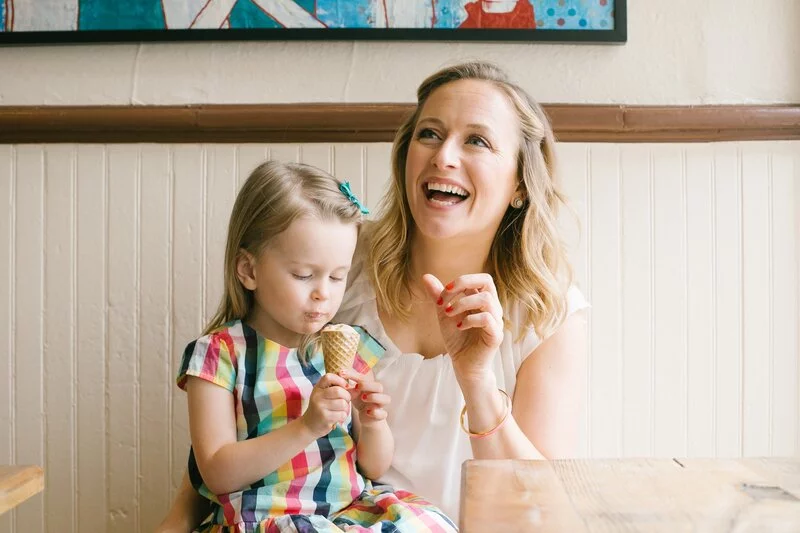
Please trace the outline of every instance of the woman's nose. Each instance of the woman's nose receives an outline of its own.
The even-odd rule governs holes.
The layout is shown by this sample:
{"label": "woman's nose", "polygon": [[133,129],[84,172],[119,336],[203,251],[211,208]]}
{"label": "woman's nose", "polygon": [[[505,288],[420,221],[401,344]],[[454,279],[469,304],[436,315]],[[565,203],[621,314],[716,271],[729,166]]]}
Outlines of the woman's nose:
{"label": "woman's nose", "polygon": [[460,159],[460,154],[459,149],[455,140],[445,139],[441,144],[435,153],[432,160],[433,165],[440,170],[457,168],[459,165]]}

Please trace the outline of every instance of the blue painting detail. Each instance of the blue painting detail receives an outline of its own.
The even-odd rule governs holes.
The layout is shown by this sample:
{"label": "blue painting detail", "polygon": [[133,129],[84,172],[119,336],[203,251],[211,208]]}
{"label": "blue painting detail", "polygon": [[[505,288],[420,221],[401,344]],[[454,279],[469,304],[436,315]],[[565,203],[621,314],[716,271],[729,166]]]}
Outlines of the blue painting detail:
{"label": "blue painting detail", "polygon": [[268,15],[250,0],[238,0],[231,11],[229,18],[231,28],[281,28],[282,26],[274,19]]}
{"label": "blue painting detail", "polygon": [[537,27],[545,29],[592,30],[608,30],[614,27],[613,20],[614,0],[576,0],[561,2],[550,0],[532,0],[537,18]]}
{"label": "blue painting detail", "polygon": [[6,12],[5,9],[5,2],[1,0],[0,1],[0,32],[1,32],[5,31],[6,25],[5,16]]}
{"label": "blue painting detail", "polygon": [[373,15],[374,11],[373,6],[374,0],[350,0],[346,1],[336,0],[318,0],[316,16],[323,24],[330,28],[367,28],[386,25],[375,20]]}
{"label": "blue painting detail", "polygon": [[83,30],[117,30],[166,29],[166,24],[160,0],[80,0],[79,6],[78,29]]}

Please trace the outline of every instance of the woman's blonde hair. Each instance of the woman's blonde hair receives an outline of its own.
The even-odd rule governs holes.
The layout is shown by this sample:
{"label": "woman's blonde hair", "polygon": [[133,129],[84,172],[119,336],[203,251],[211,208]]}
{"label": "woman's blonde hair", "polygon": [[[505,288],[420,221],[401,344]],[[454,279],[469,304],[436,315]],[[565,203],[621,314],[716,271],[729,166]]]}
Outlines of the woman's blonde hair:
{"label": "woman's blonde hair", "polygon": [[381,202],[379,216],[370,232],[369,269],[380,307],[404,319],[410,316],[410,239],[414,223],[405,191],[405,170],[408,151],[423,106],[433,92],[444,85],[461,80],[482,80],[495,86],[505,93],[517,113],[521,125],[518,161],[518,190],[524,194],[524,205],[519,209],[508,207],[492,243],[488,259],[501,303],[519,301],[527,311],[520,330],[512,333],[517,336],[531,325],[541,338],[551,334],[564,319],[567,311],[566,294],[572,279],[572,271],[557,226],[558,209],[566,201],[554,172],[554,137],[550,123],[543,110],[523,89],[511,82],[503,71],[493,64],[482,62],[469,62],[443,69],[427,78],[418,88],[416,109],[397,131],[392,151],[392,177],[390,189]]}
{"label": "woman's blonde hair", "polygon": [[[218,310],[206,326],[204,334],[208,334],[232,320],[247,318],[254,303],[253,293],[242,286],[236,274],[238,258],[243,251],[257,258],[274,238],[287,229],[295,219],[306,216],[314,216],[324,220],[333,220],[360,225],[362,217],[360,209],[339,189],[340,182],[323,170],[304,164],[266,161],[254,169],[241,188],[234,203],[229,223],[224,263],[224,290]],[[302,356],[313,339],[305,338],[297,352]]]}

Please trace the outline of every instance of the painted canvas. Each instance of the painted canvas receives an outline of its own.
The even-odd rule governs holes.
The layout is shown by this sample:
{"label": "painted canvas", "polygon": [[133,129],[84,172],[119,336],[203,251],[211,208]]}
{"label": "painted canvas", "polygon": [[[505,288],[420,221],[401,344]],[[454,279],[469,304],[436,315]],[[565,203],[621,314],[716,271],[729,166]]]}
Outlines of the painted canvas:
{"label": "painted canvas", "polygon": [[442,39],[598,41],[625,41],[625,0],[47,0],[0,0],[0,42],[92,41],[206,39]]}

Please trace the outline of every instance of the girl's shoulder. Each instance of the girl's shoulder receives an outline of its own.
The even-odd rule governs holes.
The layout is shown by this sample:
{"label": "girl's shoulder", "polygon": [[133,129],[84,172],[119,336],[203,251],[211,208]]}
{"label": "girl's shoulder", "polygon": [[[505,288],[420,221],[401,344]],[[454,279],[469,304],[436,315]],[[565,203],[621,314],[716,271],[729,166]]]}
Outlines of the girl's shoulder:
{"label": "girl's shoulder", "polygon": [[232,390],[238,366],[239,360],[250,346],[258,346],[257,342],[248,342],[249,337],[253,337],[257,334],[240,320],[233,320],[188,343],[184,350],[178,375],[177,383],[180,388],[184,388],[187,376],[195,376],[218,384]]}
{"label": "girl's shoulder", "polygon": [[233,354],[237,352],[239,348],[245,348],[248,342],[249,337],[256,337],[257,333],[253,330],[241,320],[237,319],[223,324],[191,342],[187,347],[193,344],[204,346],[220,346]]}

